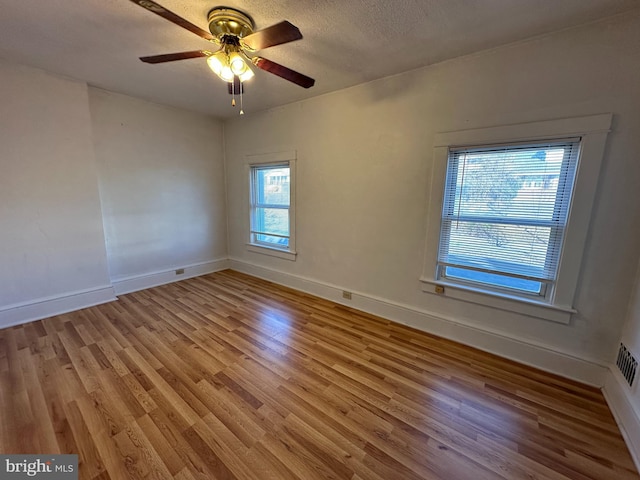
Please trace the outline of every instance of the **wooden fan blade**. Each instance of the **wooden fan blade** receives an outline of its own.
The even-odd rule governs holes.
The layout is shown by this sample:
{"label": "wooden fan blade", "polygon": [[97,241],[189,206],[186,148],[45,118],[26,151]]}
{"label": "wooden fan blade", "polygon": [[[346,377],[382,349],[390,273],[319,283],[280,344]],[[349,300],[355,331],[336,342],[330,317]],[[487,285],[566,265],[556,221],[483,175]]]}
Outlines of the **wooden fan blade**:
{"label": "wooden fan blade", "polygon": [[202,38],[216,43],[217,39],[209,32],[204,30],[181,17],[165,8],[152,0],[129,0],[151,12],[156,14],[177,25],[197,35]]}
{"label": "wooden fan blade", "polygon": [[146,63],[155,64],[175,61],[209,56],[212,55],[212,52],[204,50],[198,50],[196,51],[191,51],[174,53],[150,56],[140,57],[140,60]]}
{"label": "wooden fan blade", "polygon": [[314,79],[295,71],[269,60],[261,57],[253,57],[252,62],[259,68],[296,84],[304,88],[311,88],[315,83]]}
{"label": "wooden fan blade", "polygon": [[288,21],[282,21],[282,22],[258,31],[242,38],[242,42],[252,50],[261,50],[273,46],[282,44],[301,39],[303,38],[299,29]]}

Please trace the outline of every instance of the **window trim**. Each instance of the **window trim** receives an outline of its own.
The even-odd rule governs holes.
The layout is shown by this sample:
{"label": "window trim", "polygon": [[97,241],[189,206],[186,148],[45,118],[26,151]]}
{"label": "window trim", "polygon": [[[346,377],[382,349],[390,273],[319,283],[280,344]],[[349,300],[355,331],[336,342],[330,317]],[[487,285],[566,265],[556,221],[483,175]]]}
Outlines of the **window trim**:
{"label": "window trim", "polygon": [[[424,292],[435,294],[435,286],[447,286],[443,295],[450,298],[510,311],[561,323],[568,324],[572,314],[576,313],[573,303],[580,272],[581,264],[607,136],[611,125],[612,113],[588,116],[441,133],[437,133],[434,138],[433,161],[423,271],[420,281]],[[554,292],[548,299],[529,299],[494,290],[436,279],[436,271],[447,163],[450,148],[500,143],[504,144],[533,141],[562,139],[568,137],[582,137],[581,149],[565,237]]]}
{"label": "window trim", "polygon": [[[247,250],[251,252],[257,253],[294,261],[297,254],[296,249],[295,230],[295,192],[296,150],[261,154],[245,155],[245,162],[246,174],[248,189],[248,193],[246,198],[249,200],[247,211],[248,224],[246,226]],[[288,208],[289,214],[289,246],[284,248],[283,247],[271,246],[261,243],[253,242],[253,237],[251,232],[252,218],[252,203],[251,198],[253,194],[251,187],[252,183],[252,167],[264,167],[269,165],[278,166],[288,166],[290,170],[290,203]]]}

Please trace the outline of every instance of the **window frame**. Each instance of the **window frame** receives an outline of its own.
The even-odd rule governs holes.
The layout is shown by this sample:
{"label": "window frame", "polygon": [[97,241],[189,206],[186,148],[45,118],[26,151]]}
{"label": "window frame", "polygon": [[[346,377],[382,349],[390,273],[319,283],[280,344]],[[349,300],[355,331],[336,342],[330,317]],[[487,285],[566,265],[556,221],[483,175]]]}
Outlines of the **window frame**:
{"label": "window frame", "polygon": [[[604,150],[612,119],[611,113],[589,116],[486,128],[441,133],[437,133],[434,138],[433,161],[423,271],[420,279],[423,292],[441,295],[450,298],[478,304],[566,324],[570,322],[571,314],[576,313],[573,304],[576,289]],[[581,137],[580,151],[571,204],[554,288],[543,297],[526,297],[495,288],[437,278],[438,251],[446,176],[450,149],[482,145],[561,140],[568,137]],[[445,287],[444,293],[435,293],[442,289],[434,287]]]}
{"label": "window frame", "polygon": [[[256,253],[264,254],[288,260],[295,260],[297,254],[296,250],[295,233],[295,181],[296,151],[274,152],[273,153],[250,155],[245,156],[246,175],[248,188],[248,227],[247,240],[246,244],[249,251]],[[255,168],[264,168],[266,167],[288,167],[290,176],[289,193],[290,194],[288,210],[289,222],[289,243],[288,247],[274,245],[270,245],[265,242],[260,242],[255,239],[254,226],[255,193],[253,189],[253,173]]]}

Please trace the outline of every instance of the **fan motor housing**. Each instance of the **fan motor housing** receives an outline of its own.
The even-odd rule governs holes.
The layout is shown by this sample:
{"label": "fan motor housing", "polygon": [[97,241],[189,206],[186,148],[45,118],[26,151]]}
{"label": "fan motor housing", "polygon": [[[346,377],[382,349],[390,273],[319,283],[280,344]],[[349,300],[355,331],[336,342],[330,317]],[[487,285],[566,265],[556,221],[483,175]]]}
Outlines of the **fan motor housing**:
{"label": "fan motor housing", "polygon": [[210,32],[219,39],[226,35],[235,36],[241,38],[249,35],[253,32],[255,25],[251,17],[243,12],[229,7],[218,6],[212,9],[208,14],[208,22]]}

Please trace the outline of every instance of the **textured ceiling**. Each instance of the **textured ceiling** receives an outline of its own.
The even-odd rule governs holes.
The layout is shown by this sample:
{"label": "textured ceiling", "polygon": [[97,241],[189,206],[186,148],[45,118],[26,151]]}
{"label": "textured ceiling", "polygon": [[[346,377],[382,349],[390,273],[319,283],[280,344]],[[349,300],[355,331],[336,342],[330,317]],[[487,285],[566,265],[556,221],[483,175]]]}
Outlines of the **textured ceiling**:
{"label": "textured ceiling", "polygon": [[[225,0],[224,5],[245,11],[253,17],[258,30],[285,19],[299,27],[304,36],[302,40],[260,51],[260,55],[317,79],[316,85],[308,91],[260,70],[245,88],[245,111],[249,113],[307,98],[444,60],[595,20],[639,7],[638,0],[401,0],[394,1],[350,0],[267,0],[249,1]],[[137,59],[141,56],[211,48],[210,43],[127,0],[0,0],[0,58],[86,81],[91,85],[162,103],[207,113],[222,118],[237,115],[239,109],[231,107],[226,85],[209,71],[205,59],[201,58],[157,65],[144,64]],[[160,4],[206,30],[208,10],[219,5],[218,0],[157,0]]]}

